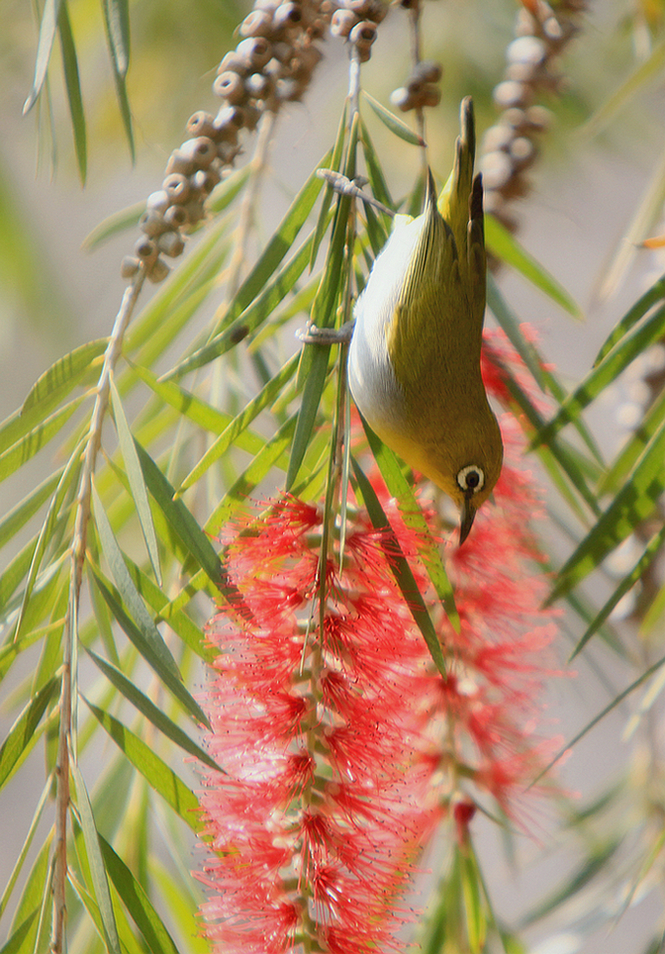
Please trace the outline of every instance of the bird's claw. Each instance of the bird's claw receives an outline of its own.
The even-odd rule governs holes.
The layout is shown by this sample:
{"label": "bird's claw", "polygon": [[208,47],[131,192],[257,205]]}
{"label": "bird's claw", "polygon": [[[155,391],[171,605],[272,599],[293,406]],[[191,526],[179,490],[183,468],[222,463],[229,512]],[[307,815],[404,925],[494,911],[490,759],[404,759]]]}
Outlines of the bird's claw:
{"label": "bird's claw", "polygon": [[296,335],[303,343],[308,344],[330,345],[337,344],[342,345],[350,343],[355,323],[355,321],[349,321],[338,329],[330,328],[320,328],[313,324],[309,324],[305,330],[297,330]]}

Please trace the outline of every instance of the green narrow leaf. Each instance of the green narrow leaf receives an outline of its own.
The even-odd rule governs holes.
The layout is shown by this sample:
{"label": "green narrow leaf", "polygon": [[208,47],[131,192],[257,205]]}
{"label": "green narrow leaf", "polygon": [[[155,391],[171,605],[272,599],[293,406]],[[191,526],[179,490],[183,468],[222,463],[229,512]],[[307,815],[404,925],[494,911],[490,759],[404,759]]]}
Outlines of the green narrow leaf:
{"label": "green narrow leaf", "polygon": [[[565,399],[566,392],[552,372],[548,368],[532,342],[526,340],[521,331],[518,320],[505,301],[492,275],[488,273],[487,299],[489,307],[534,379],[544,393],[550,392],[560,405]],[[595,441],[582,421],[576,420],[574,425],[580,436],[596,459],[601,463],[603,459]]]}
{"label": "green narrow leaf", "polygon": [[40,26],[32,91],[22,109],[25,115],[33,106],[39,96],[45,80],[59,18],[62,0],[45,0]]}
{"label": "green narrow leaf", "polygon": [[178,954],[178,949],[142,886],[108,842],[100,834],[99,841],[107,871],[119,895],[144,938],[150,954]]}
{"label": "green narrow leaf", "polygon": [[[590,848],[588,855],[580,866],[568,876],[563,885],[555,890],[551,895],[529,912],[523,922],[525,928],[539,921],[551,913],[559,910],[562,906],[590,883],[595,877],[608,869],[608,865],[616,855],[622,843],[622,838],[613,838],[608,841],[600,844],[595,840]],[[610,865],[609,870],[614,866]]]}
{"label": "green narrow leaf", "polygon": [[113,716],[94,705],[83,696],[84,701],[97,720],[132,764],[146,779],[154,791],[161,795],[168,805],[196,832],[202,828],[197,811],[199,806],[196,796],[172,769],[140,738]]}
{"label": "green narrow leaf", "polygon": [[[269,243],[231,302],[226,306],[216,336],[197,347],[169,373],[169,377],[179,377],[208,363],[238,343],[240,335],[244,336],[269,315],[274,305],[270,306],[269,301],[279,302],[305,268],[309,259],[310,239],[276,278],[269,288],[264,287],[290,249],[311,210],[322,185],[321,180],[313,173],[296,196]],[[253,326],[248,315],[241,315],[262,292],[264,292],[257,304],[258,310],[252,314]],[[303,259],[301,266],[298,271],[299,259]],[[327,153],[322,162],[330,157]]]}
{"label": "green narrow leaf", "polygon": [[206,526],[208,532],[215,533],[219,532],[219,528],[225,525],[236,510],[246,502],[248,497],[274,466],[290,443],[296,425],[297,415],[295,414],[288,418],[271,439],[266,442],[262,450],[255,458],[229,489],[208,519]]}
{"label": "green narrow leaf", "polygon": [[621,581],[614,592],[591,622],[570,656],[570,660],[574,659],[590,639],[608,618],[623,596],[629,592],[642,576],[654,559],[658,556],[665,541],[665,527],[662,527],[649,541],[642,555],[633,568]]}
{"label": "green narrow leaf", "polygon": [[[15,929],[22,923],[34,912],[38,914],[44,902],[44,897],[50,895],[51,875],[51,865],[50,852],[55,829],[51,828],[46,835],[29,872],[14,914],[10,930]],[[39,926],[37,922],[34,926],[34,937],[36,937]],[[27,949],[32,951],[31,947]]]}
{"label": "green narrow leaf", "polygon": [[0,748],[0,789],[4,786],[18,760],[31,741],[36,729],[60,682],[59,677],[52,677],[25,707],[11,728]]}
{"label": "green narrow leaf", "polygon": [[487,919],[483,904],[483,894],[478,871],[472,851],[470,847],[467,852],[457,848],[459,856],[459,867],[464,903],[466,930],[469,946],[469,954],[480,954],[484,949],[487,932]]}
{"label": "green narrow leaf", "polygon": [[12,892],[21,873],[23,865],[29,852],[47,800],[51,792],[53,780],[53,775],[49,775],[32,818],[31,824],[0,900],[0,919],[3,914],[11,897]]}
{"label": "green narrow leaf", "polygon": [[3,620],[7,618],[5,614],[10,607],[12,597],[23,579],[29,571],[39,539],[35,536],[18,553],[0,576],[0,605],[3,609]]}
{"label": "green narrow leaf", "polygon": [[310,361],[298,416],[285,485],[285,489],[287,493],[291,491],[297,478],[314,430],[314,425],[318,414],[319,406],[328,373],[330,346],[314,344],[306,347],[315,350]]}
{"label": "green narrow leaf", "polygon": [[[330,209],[334,193],[331,183],[326,182],[319,214],[314,232],[309,267],[311,272],[314,268],[320,245],[330,217]],[[330,170],[340,171],[346,138],[348,105],[345,101],[330,161]]]}
{"label": "green narrow leaf", "polygon": [[581,309],[563,287],[536,259],[531,256],[510,232],[493,215],[489,214],[485,218],[485,236],[488,249],[492,254],[520,273],[523,277],[573,317],[577,319],[582,319]]}
{"label": "green narrow leaf", "polygon": [[620,451],[614,461],[598,483],[597,492],[599,497],[617,491],[659,426],[665,418],[665,391],[663,391],[640,421],[638,426],[630,438]]}
{"label": "green narrow leaf", "polygon": [[616,344],[594,367],[573,393],[569,395],[559,408],[556,414],[534,438],[534,446],[539,443],[546,443],[568,423],[576,419],[581,412],[610,384],[615,381],[619,374],[640,354],[651,345],[660,340],[665,332],[665,306],[661,306],[649,317],[639,324]]}
{"label": "green narrow leaf", "polygon": [[239,341],[254,333],[272,314],[277,305],[281,303],[305,270],[309,261],[313,235],[309,235],[297,252],[293,255],[254,301],[218,334],[176,365],[165,377],[170,378],[179,378],[189,372],[206,365],[238,345]]}
{"label": "green narrow leaf", "polygon": [[21,415],[41,404],[42,415],[59,404],[83,378],[102,364],[101,358],[104,354],[108,345],[108,339],[104,338],[89,342],[75,349],[59,359],[40,376],[29,392],[21,408]]}
{"label": "green narrow leaf", "polygon": [[128,99],[125,80],[129,64],[130,46],[129,23],[129,13],[127,0],[102,0],[105,28],[116,92],[125,131],[133,161],[135,154],[131,113]]}
{"label": "green narrow leaf", "polygon": [[150,366],[157,355],[161,355],[200,305],[214,289],[218,287],[219,273],[230,249],[229,232],[230,225],[228,216],[221,216],[219,221],[210,226],[195,247],[184,257],[165,282],[161,284],[155,294],[130,326],[126,335],[124,352],[133,356],[141,349],[140,362]]}
{"label": "green narrow leaf", "polygon": [[[0,523],[0,547],[2,547],[37,513],[52,494],[62,476],[64,468],[61,468],[42,482],[25,498],[10,511],[6,515]],[[5,605],[1,598],[0,605]]]}
{"label": "green narrow leaf", "polygon": [[[285,488],[287,492],[291,490],[296,480],[311,438],[328,371],[330,345],[315,344],[303,348],[298,375],[298,387],[304,385],[300,410],[288,468]],[[347,231],[352,204],[348,196],[339,195],[337,203],[333,228],[321,282],[312,306],[311,322],[320,329],[334,326],[336,306],[344,272]],[[350,180],[354,178],[359,125],[356,117],[349,137],[345,173]]]}
{"label": "green narrow leaf", "polygon": [[[228,585],[226,574],[221,562],[211,543],[181,499],[174,499],[175,491],[159,468],[141,445],[136,442],[137,449],[147,487],[155,500],[173,531],[186,549],[205,572],[213,584],[224,593]],[[234,595],[238,592],[232,587]]]}
{"label": "green narrow leaf", "polygon": [[583,124],[581,131],[586,137],[595,137],[605,129],[619,109],[625,106],[627,102],[637,94],[642,93],[647,83],[655,77],[660,78],[665,62],[665,43],[661,41],[649,49],[649,55],[644,59],[640,57],[637,61],[639,65],[635,69],[618,87],[609,97],[604,97],[601,107]]}
{"label": "green narrow leaf", "polygon": [[129,67],[130,44],[130,31],[129,12],[127,0],[102,0],[103,11],[109,46],[115,67],[119,75],[125,76]]}
{"label": "green narrow leaf", "polygon": [[299,356],[295,355],[284,366],[268,383],[245,407],[242,412],[233,419],[219,436],[211,445],[196,465],[184,479],[178,489],[179,495],[201,478],[208,468],[220,458],[247,428],[263,409],[272,404],[282,393],[284,386],[294,377],[299,361]]}
{"label": "green narrow leaf", "polygon": [[74,137],[75,149],[81,182],[85,184],[87,171],[87,143],[86,124],[81,91],[77,55],[66,1],[60,7],[58,24],[65,81]]}
{"label": "green narrow leaf", "polygon": [[0,949],[0,954],[28,954],[34,950],[34,942],[38,928],[38,923],[35,922],[39,914],[39,909],[36,908],[17,926],[7,941]]}
{"label": "green narrow leaf", "polygon": [[159,585],[161,586],[162,580],[157,541],[146,488],[140,463],[130,428],[125,415],[123,406],[114,381],[111,376],[111,394],[114,416],[119,443],[139,521],[151,564]]}
{"label": "green narrow leaf", "polygon": [[665,473],[662,466],[665,455],[665,423],[664,421],[643,452],[627,481],[606,510],[560,571],[559,577],[550,597],[549,602],[561,596],[578,583],[600,564],[605,557],[634,530],[639,523],[649,517],[665,487]]}
{"label": "green narrow leaf", "polygon": [[19,638],[25,619],[43,557],[48,547],[52,543],[57,525],[62,522],[62,509],[70,489],[71,485],[76,478],[82,466],[81,448],[83,442],[79,442],[65,468],[52,499],[45,519],[40,531],[29,569],[18,619],[16,626],[15,638]]}
{"label": "green narrow leaf", "polygon": [[76,803],[80,816],[81,826],[87,853],[93,887],[103,926],[104,933],[109,954],[122,954],[119,941],[105,864],[102,855],[99,836],[85,783],[75,760],[72,758],[70,766],[75,783],[77,799]]}
{"label": "green narrow leaf", "polygon": [[381,441],[363,418],[362,421],[369,446],[391,496],[395,498],[405,524],[417,533],[418,541],[418,552],[429,577],[453,629],[459,634],[461,623],[455,602],[455,595],[437,545],[433,538],[422,511],[414,495],[413,490],[404,476],[394,453]]}
{"label": "green narrow leaf", "polygon": [[374,197],[389,208],[394,209],[395,204],[390,194],[381,163],[366,125],[361,117],[360,124],[360,139],[367,168],[368,175]]}
{"label": "green narrow leaf", "polygon": [[212,663],[216,657],[217,653],[213,647],[208,645],[203,633],[199,627],[182,611],[171,611],[168,598],[160,588],[133,562],[126,558],[129,571],[138,590],[159,617],[167,623],[170,629],[195,653],[208,664]]}
{"label": "green narrow leaf", "polygon": [[236,318],[245,310],[264,288],[270,278],[293,246],[296,238],[307,219],[322,188],[322,180],[316,175],[316,170],[330,161],[330,152],[327,152],[295,197],[269,242],[229,305],[224,311],[220,326],[225,326]]}
{"label": "green narrow leaf", "polygon": [[[92,493],[96,523],[102,549],[121,597],[140,633],[140,644],[137,648],[163,679],[167,676],[176,681],[181,681],[181,676],[174,658],[163,639],[132,580],[100,499],[93,484]],[[101,578],[95,573],[98,583]]]}
{"label": "green narrow leaf", "polygon": [[[93,566],[92,571],[95,579],[95,583],[114,617],[132,643],[160,678],[165,686],[179,702],[188,714],[201,724],[210,727],[204,712],[188,691],[182,682],[178,672],[176,676],[162,661],[163,649],[158,656],[152,642],[147,639],[143,631],[132,622],[105,583],[102,577]],[[168,652],[167,648],[164,643],[162,648]]]}
{"label": "green narrow leaf", "polygon": [[616,325],[602,346],[594,362],[594,366],[604,359],[607,355],[647,312],[653,306],[665,298],[665,277],[661,277],[645,292]]}
{"label": "green narrow leaf", "polygon": [[[586,513],[581,512],[577,498],[571,492],[581,497],[596,516],[601,512],[596,493],[588,486],[587,477],[590,464],[577,450],[562,439],[557,437],[548,444],[537,447],[537,452],[552,479],[562,494],[582,519],[586,519]],[[508,368],[495,358],[494,363],[502,372],[506,386],[512,398],[536,432],[543,425],[542,413],[533,405],[529,396],[522,389]],[[598,475],[598,468],[595,468],[592,475],[595,481]],[[562,475],[566,477],[569,483],[564,482]]]}
{"label": "green narrow leaf", "polygon": [[85,399],[85,394],[70,402],[31,430],[0,454],[0,480],[3,480],[17,470],[48,444],[53,437],[58,433]]}
{"label": "green narrow leaf", "polygon": [[408,608],[426,643],[433,661],[443,680],[447,679],[446,664],[438,637],[410,567],[399,546],[397,538],[369,481],[353,456],[351,460],[358,486],[373,526],[378,530],[387,530],[390,534],[390,554],[389,565]]}
{"label": "green narrow leaf", "polygon": [[109,239],[124,232],[137,227],[140,218],[146,207],[145,200],[128,206],[115,212],[108,216],[92,229],[81,244],[82,250],[89,252],[93,251]]}
{"label": "green narrow leaf", "polygon": [[90,649],[85,650],[97,666],[117,690],[137,708],[150,722],[179,747],[189,754],[194,756],[215,771],[225,774],[223,769],[197,744],[159,708],[128,679],[124,675],[121,671],[97,655]]}
{"label": "green narrow leaf", "polygon": [[406,124],[363,89],[361,90],[362,96],[368,103],[374,112],[384,125],[396,136],[409,144],[419,146],[424,146],[425,144],[421,137]]}

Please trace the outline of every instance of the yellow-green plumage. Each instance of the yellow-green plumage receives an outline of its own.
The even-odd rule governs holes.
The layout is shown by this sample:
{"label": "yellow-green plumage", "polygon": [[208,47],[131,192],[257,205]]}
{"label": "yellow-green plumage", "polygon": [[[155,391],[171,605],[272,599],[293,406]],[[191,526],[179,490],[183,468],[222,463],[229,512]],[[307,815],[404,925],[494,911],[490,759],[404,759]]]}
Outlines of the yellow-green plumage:
{"label": "yellow-green plumage", "polygon": [[354,399],[366,420],[388,446],[452,497],[462,511],[461,540],[467,536],[477,509],[490,495],[501,470],[502,446],[498,425],[489,405],[480,373],[480,353],[485,304],[486,261],[484,244],[481,178],[473,175],[475,140],[472,102],[468,97],[461,105],[462,136],[457,140],[454,168],[437,204],[433,182],[430,175],[424,212],[415,219],[398,215],[389,241],[376,260],[364,292],[356,305],[356,322],[349,352],[349,378]]}

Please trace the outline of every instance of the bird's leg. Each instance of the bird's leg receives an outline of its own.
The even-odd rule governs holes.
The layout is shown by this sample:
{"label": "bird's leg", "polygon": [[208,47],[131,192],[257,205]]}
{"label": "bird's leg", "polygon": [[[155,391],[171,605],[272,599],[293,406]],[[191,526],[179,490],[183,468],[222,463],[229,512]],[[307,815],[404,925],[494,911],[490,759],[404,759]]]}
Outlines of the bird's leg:
{"label": "bird's leg", "polygon": [[297,336],[304,344],[310,344],[329,345],[338,344],[342,345],[350,343],[355,324],[355,320],[351,320],[342,325],[339,329],[331,328],[320,328],[313,324],[308,325],[307,330],[295,332]]}
{"label": "bird's leg", "polygon": [[349,196],[360,199],[360,200],[392,218],[396,215],[395,211],[391,209],[376,199],[366,194],[362,191],[362,187],[366,184],[368,180],[361,177],[351,180],[338,171],[321,168],[317,170],[317,176],[324,179],[332,188],[333,190],[342,195]]}

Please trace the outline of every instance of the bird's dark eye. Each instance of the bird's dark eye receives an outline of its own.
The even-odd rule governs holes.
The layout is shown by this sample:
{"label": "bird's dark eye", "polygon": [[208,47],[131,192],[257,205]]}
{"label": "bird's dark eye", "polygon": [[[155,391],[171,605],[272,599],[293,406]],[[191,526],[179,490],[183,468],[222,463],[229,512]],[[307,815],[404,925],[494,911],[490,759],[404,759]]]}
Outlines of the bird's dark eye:
{"label": "bird's dark eye", "polygon": [[483,469],[477,465],[467,465],[461,469],[457,475],[457,483],[464,494],[470,497],[476,494],[483,488],[485,481],[485,475]]}

